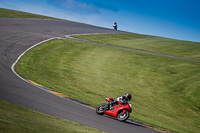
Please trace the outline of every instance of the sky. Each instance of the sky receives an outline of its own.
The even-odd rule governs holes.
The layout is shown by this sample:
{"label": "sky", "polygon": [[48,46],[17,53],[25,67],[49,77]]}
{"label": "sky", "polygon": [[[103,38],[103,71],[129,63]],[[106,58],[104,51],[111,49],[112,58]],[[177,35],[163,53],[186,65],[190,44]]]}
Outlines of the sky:
{"label": "sky", "polygon": [[59,18],[73,21],[85,23],[108,28],[112,28],[114,22],[117,22],[118,26],[118,30],[128,31],[129,32],[157,36],[171,38],[181,40],[186,40],[191,41],[200,42],[200,0],[0,0],[0,8],[4,8],[22,11],[38,14]]}

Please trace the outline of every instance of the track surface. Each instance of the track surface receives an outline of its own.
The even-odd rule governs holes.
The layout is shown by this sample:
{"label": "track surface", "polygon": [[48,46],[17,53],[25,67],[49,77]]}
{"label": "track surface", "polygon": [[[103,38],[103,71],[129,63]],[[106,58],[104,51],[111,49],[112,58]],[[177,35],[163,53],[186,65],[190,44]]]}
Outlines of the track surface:
{"label": "track surface", "polygon": [[108,132],[119,133],[123,132],[142,133],[148,133],[159,132],[152,129],[144,127],[139,124],[132,122],[120,122],[114,119],[105,116],[101,116],[97,115],[93,109],[77,104],[71,101],[57,96],[53,94],[49,93],[23,81],[14,74],[11,69],[11,65],[13,64],[20,54],[33,45],[49,38],[72,34],[95,33],[117,33],[122,32],[109,29],[102,28],[89,25],[66,21],[50,20],[19,19],[12,18],[0,18],[0,100],[4,100],[24,107],[50,115],[77,122],[87,126],[99,129]]}

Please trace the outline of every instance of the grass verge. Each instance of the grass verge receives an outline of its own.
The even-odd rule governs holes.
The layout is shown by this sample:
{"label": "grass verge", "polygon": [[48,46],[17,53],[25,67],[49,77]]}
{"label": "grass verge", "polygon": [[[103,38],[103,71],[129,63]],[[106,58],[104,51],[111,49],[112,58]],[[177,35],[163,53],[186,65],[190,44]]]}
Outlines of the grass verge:
{"label": "grass verge", "polygon": [[0,18],[25,18],[40,19],[50,19],[59,20],[63,20],[61,19],[56,18],[40,15],[35,14],[31,13],[28,13],[20,11],[12,10],[8,9],[0,8]]}
{"label": "grass verge", "polygon": [[47,115],[34,111],[9,103],[2,101],[0,101],[0,132],[5,133],[34,133],[41,132],[50,133],[54,132],[61,133],[82,132],[86,133],[90,132],[91,133],[98,132],[100,133],[101,131],[96,129],[90,128],[74,122],[62,119]]}
{"label": "grass verge", "polygon": [[133,94],[133,112],[130,117],[133,119],[148,124],[177,132],[186,133],[197,133],[200,129],[200,110],[199,98],[200,92],[200,70],[199,63],[195,62],[154,55],[123,49],[91,44],[68,40],[52,40],[36,47],[27,52],[19,61],[16,65],[16,71],[26,79],[29,79],[33,81],[76,99],[95,106],[106,101],[103,99],[108,96],[115,98],[124,94],[129,93]]}
{"label": "grass verge", "polygon": [[98,35],[86,35],[74,36],[77,38],[92,41],[107,44],[125,47],[131,48],[138,49],[155,52],[160,53],[177,56],[194,59],[200,60],[200,43],[198,42],[183,41],[172,39],[171,39],[160,37],[146,35],[136,34],[108,34],[110,35],[104,34],[100,34]]}

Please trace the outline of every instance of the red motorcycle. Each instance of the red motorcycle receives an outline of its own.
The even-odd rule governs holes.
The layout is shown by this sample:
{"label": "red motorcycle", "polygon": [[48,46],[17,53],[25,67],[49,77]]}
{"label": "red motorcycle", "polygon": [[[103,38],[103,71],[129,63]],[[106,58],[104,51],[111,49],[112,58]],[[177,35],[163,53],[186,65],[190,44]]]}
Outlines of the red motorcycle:
{"label": "red motorcycle", "polygon": [[[128,102],[124,104],[123,104],[120,102],[116,103],[118,104],[114,104],[114,106],[109,109],[108,110],[107,104],[103,104],[99,105],[96,109],[96,113],[100,115],[106,114],[112,116],[116,118],[120,121],[126,121],[129,117],[129,113],[133,112],[132,111],[132,104],[129,104]],[[109,97],[105,99],[107,100],[105,101],[112,102],[113,100],[113,99]]]}

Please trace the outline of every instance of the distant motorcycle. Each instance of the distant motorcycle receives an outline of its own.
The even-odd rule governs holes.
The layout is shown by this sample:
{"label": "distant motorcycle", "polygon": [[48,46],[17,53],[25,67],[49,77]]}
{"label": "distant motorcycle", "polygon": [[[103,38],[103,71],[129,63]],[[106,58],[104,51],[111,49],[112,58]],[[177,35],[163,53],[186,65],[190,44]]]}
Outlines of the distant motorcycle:
{"label": "distant motorcycle", "polygon": [[[96,113],[100,115],[106,114],[112,116],[116,118],[120,121],[126,121],[129,117],[129,113],[133,112],[132,111],[132,104],[129,104],[128,102],[124,104],[123,104],[120,102],[118,102],[118,103],[114,105],[114,106],[109,109],[107,108],[107,104],[104,103],[104,104],[99,105],[96,109]],[[113,99],[109,97],[108,98],[107,96],[106,101],[111,102],[113,101]]]}
{"label": "distant motorcycle", "polygon": [[117,24],[118,23],[114,22],[113,26],[116,31],[117,29]]}

